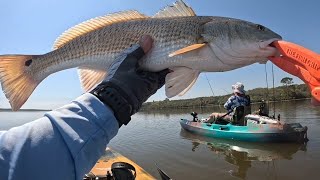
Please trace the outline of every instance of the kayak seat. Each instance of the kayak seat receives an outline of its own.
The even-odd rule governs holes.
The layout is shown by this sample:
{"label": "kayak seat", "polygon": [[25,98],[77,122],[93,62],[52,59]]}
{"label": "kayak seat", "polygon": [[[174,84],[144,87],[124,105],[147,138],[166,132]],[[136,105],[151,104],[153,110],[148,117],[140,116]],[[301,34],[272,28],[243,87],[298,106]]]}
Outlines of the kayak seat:
{"label": "kayak seat", "polygon": [[250,105],[248,106],[239,106],[235,108],[234,109],[234,113],[232,118],[232,122],[230,122],[234,125],[245,126],[246,124],[245,119],[244,117],[249,114],[251,113],[251,107]]}
{"label": "kayak seat", "polygon": [[244,106],[237,106],[239,107],[235,107],[234,110],[232,121],[231,123],[234,125],[240,125],[241,118],[243,117],[244,113]]}
{"label": "kayak seat", "polygon": [[232,122],[230,122],[234,125],[236,125],[245,126],[246,124],[245,119],[244,117],[249,114],[251,114],[251,100],[249,95],[245,95],[246,99],[248,99],[248,104],[247,104],[244,106],[239,106],[234,108],[234,114],[233,112]]}

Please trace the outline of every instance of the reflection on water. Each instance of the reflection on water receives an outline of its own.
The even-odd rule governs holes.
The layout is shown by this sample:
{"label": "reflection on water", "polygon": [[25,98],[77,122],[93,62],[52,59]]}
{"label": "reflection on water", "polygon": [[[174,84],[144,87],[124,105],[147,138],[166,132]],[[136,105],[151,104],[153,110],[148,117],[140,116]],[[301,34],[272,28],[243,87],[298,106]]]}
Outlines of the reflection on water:
{"label": "reflection on water", "polygon": [[192,134],[182,129],[181,128],[180,136],[184,139],[190,140],[191,151],[195,152],[200,145],[205,146],[211,151],[215,154],[224,156],[225,161],[238,167],[236,171],[231,170],[229,171],[232,176],[238,177],[244,179],[246,178],[246,175],[249,168],[252,167],[252,161],[271,162],[275,160],[279,160],[283,159],[290,160],[292,159],[294,154],[300,150],[306,152],[306,144],[294,144],[290,143],[286,144],[278,144],[267,143],[269,144],[256,143],[244,142],[228,140],[209,138],[194,134]]}

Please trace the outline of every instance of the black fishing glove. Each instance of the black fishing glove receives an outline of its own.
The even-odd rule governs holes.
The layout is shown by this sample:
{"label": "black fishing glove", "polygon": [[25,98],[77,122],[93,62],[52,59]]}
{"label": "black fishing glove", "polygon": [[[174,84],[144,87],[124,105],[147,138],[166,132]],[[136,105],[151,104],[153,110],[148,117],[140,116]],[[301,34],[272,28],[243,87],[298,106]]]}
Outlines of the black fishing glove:
{"label": "black fishing glove", "polygon": [[[158,72],[150,72],[142,70],[139,66],[138,62],[145,54],[151,47],[152,43],[152,40],[149,36],[143,38],[140,42],[144,49],[139,45],[135,45],[128,49],[120,56],[116,60],[110,67],[108,71],[108,75],[103,82],[96,87],[91,92],[114,111],[114,114],[119,123],[119,127],[123,124],[127,125],[127,123],[131,120],[131,116],[139,110],[143,102],[144,102],[160,88],[164,85],[165,81],[165,76],[169,73],[168,69]],[[147,40],[151,41],[149,44],[150,48],[145,45],[149,43],[145,43],[143,42]]]}

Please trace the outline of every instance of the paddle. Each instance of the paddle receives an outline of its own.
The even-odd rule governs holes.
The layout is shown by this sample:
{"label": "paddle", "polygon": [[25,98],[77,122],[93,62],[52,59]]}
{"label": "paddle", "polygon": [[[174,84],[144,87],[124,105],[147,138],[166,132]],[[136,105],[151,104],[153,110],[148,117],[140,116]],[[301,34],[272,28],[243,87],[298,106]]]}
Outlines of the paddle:
{"label": "paddle", "polygon": [[214,122],[207,123],[207,127],[208,125],[209,127],[213,124],[212,123],[218,122],[216,121],[222,120],[227,121],[223,119],[224,117],[228,115],[232,112],[234,111],[230,111],[225,114],[221,116],[216,118],[214,121]]}
{"label": "paddle", "polygon": [[320,106],[320,72],[319,74],[320,60],[319,62],[320,55],[314,52],[299,45],[292,43],[284,41],[276,41],[271,44],[278,49],[282,55],[282,56],[269,57],[270,60],[276,65],[283,70],[301,79],[309,88],[311,92],[312,97],[311,102],[313,105]]}
{"label": "paddle", "polygon": [[224,118],[224,117],[228,115],[232,112],[234,111],[232,110],[223,115],[217,118],[218,119]]}
{"label": "paddle", "polygon": [[168,175],[157,166],[157,164],[154,165],[156,166],[158,171],[160,175],[162,180],[172,180]]}

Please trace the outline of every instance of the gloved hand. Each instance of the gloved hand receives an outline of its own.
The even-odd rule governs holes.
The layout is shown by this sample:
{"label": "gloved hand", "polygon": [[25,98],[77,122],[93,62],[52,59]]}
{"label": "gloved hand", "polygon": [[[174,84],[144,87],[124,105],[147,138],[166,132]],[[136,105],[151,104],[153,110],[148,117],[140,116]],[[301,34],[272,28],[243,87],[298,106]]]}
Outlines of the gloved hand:
{"label": "gloved hand", "polygon": [[139,66],[138,61],[151,49],[153,41],[150,36],[143,36],[140,40],[139,45],[135,45],[128,49],[121,55],[118,57],[108,70],[108,76],[104,79],[105,80],[90,92],[97,97],[114,111],[115,116],[119,123],[119,127],[123,124],[127,124],[131,120],[131,116],[139,110],[143,102],[144,102],[160,88],[164,85],[165,81],[165,77],[169,72],[169,68],[159,72],[150,72],[142,70]]}

